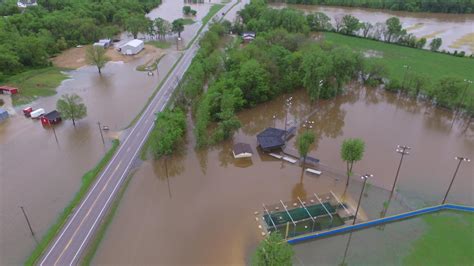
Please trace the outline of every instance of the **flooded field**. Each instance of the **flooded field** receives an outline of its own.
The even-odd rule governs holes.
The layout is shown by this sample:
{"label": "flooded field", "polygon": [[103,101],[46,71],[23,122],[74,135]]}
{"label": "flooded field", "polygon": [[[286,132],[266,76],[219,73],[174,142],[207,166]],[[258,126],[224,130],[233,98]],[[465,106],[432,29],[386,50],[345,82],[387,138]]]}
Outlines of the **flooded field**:
{"label": "flooded field", "polygon": [[[133,177],[112,223],[107,232],[94,260],[93,264],[152,264],[171,265],[194,264],[245,264],[261,237],[261,231],[257,227],[254,212],[262,209],[262,203],[269,204],[308,196],[315,192],[321,195],[331,190],[340,195],[344,189],[345,181],[343,175],[345,166],[338,156],[342,140],[349,137],[359,137],[366,141],[366,152],[363,160],[355,166],[355,173],[371,173],[375,175],[363,201],[363,216],[371,219],[380,217],[380,212],[388,194],[386,189],[391,187],[400,156],[394,151],[397,144],[412,145],[412,152],[405,160],[400,174],[398,203],[391,205],[387,214],[401,212],[411,208],[440,202],[448,185],[456,164],[455,155],[474,157],[474,135],[472,126],[464,132],[463,124],[456,122],[451,129],[451,113],[391,94],[381,90],[360,88],[352,90],[334,100],[321,102],[319,106],[310,104],[302,91],[292,94],[294,101],[287,120],[293,123],[304,119],[316,108],[320,108],[310,119],[315,121],[317,143],[309,155],[319,158],[329,171],[319,176],[303,174],[298,166],[276,160],[256,150],[256,134],[270,126],[283,127],[285,119],[284,102],[287,95],[238,114],[243,126],[232,140],[205,150],[194,150],[194,135],[188,133],[186,142],[181,152],[166,161],[148,160],[141,165]],[[472,205],[472,179],[473,165],[465,164],[459,172],[448,201]],[[411,241],[421,234],[423,226],[415,221],[403,223],[402,228],[411,227],[408,231],[400,230],[387,236],[386,241],[375,241],[376,237],[370,236],[368,241],[374,245],[381,245],[390,241],[390,236],[401,235],[407,241],[396,249],[406,250]],[[252,145],[254,152],[251,162],[240,162],[234,159],[231,151],[233,142],[244,142]],[[354,201],[360,192],[360,183],[354,178],[349,188],[348,201]],[[342,258],[343,247],[339,247],[338,253],[327,253]],[[370,254],[372,249],[361,249],[359,256]],[[287,146],[293,150],[295,137]],[[337,261],[333,256],[326,261]]]}
{"label": "flooded field", "polygon": [[[88,109],[88,116],[78,122],[75,129],[70,121],[65,121],[56,127],[57,144],[52,130],[43,128],[39,121],[26,118],[21,115],[21,107],[16,108],[16,115],[12,115],[6,122],[0,124],[0,221],[0,265],[22,264],[37,243],[31,236],[20,206],[25,208],[38,240],[55,220],[57,216],[72,198],[81,185],[81,176],[95,165],[110,145],[110,140],[120,135],[121,130],[125,129],[140,111],[153,91],[180,55],[174,45],[165,51],[166,55],[161,60],[158,67],[158,75],[148,76],[146,72],[135,71],[136,67],[145,63],[151,59],[152,54],[146,54],[130,62],[108,62],[100,77],[95,67],[87,66],[68,72],[70,79],[63,82],[57,90],[57,95],[51,97],[41,98],[30,104],[34,108],[44,108],[47,112],[55,109],[57,99],[64,93],[75,93],[82,97]],[[181,17],[183,2],[164,0],[163,5],[151,12],[150,17],[162,17],[171,20]],[[183,42],[189,42],[198,29],[199,21],[209,10],[210,4],[192,5],[198,12],[195,25],[186,26],[183,35]],[[107,144],[103,145],[97,123],[99,121],[110,128],[110,132],[105,134]]]}
{"label": "flooded field", "polygon": [[425,37],[428,41],[428,45],[432,38],[442,38],[442,45],[440,49],[449,51],[460,50],[464,51],[468,54],[474,53],[474,41],[473,37],[474,31],[474,14],[451,14],[435,13],[413,12],[395,11],[368,9],[361,8],[333,7],[309,5],[299,5],[271,4],[271,6],[276,8],[291,7],[307,12],[323,12],[331,18],[333,23],[335,17],[342,16],[349,14],[354,16],[364,22],[369,22],[373,24],[380,22],[384,23],[389,18],[395,16],[400,18],[403,28],[407,29],[407,32],[413,34],[418,38]]}

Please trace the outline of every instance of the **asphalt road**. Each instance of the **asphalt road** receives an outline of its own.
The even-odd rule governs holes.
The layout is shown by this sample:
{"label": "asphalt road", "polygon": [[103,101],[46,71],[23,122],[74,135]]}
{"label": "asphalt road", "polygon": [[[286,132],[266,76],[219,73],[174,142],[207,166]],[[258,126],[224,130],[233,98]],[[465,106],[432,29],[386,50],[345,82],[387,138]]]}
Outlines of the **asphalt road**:
{"label": "asphalt road", "polygon": [[[102,219],[110,206],[113,200],[128,174],[133,163],[154,125],[156,114],[164,109],[176,86],[177,80],[180,80],[190,65],[194,56],[199,48],[197,44],[199,37],[185,53],[173,71],[165,81],[163,85],[131,130],[113,157],[80,204],[74,211],[52,243],[40,259],[40,265],[74,265],[78,263],[84,251]],[[220,13],[228,11],[235,2],[234,0],[225,6]],[[207,31],[207,26],[205,26],[202,32]],[[219,17],[222,15],[218,14],[215,16]]]}

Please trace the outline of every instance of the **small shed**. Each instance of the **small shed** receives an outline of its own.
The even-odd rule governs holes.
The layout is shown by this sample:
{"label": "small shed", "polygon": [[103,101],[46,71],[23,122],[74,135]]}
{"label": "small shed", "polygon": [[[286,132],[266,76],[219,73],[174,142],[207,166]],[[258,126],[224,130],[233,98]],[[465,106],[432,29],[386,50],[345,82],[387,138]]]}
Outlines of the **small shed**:
{"label": "small shed", "polygon": [[105,49],[106,47],[107,49],[106,43],[97,42],[92,45],[95,47],[100,47]]}
{"label": "small shed", "polygon": [[234,145],[233,150],[233,154],[234,158],[248,158],[252,156],[253,154],[253,152],[250,145],[245,143],[238,143]]}
{"label": "small shed", "polygon": [[97,42],[100,43],[104,44],[105,48],[107,48],[111,46],[112,44],[112,40],[110,39],[101,39]]}
{"label": "small shed", "polygon": [[254,40],[256,36],[255,32],[244,32],[242,35],[242,37],[245,43],[248,43]]}
{"label": "small shed", "polygon": [[7,86],[0,86],[0,94],[11,94],[9,95],[17,94],[18,92],[18,88]]}
{"label": "small shed", "polygon": [[4,121],[5,120],[9,117],[9,113],[4,109],[0,108],[0,122]]}
{"label": "small shed", "polygon": [[43,126],[49,126],[60,123],[61,121],[62,120],[59,112],[55,110],[54,110],[50,112],[41,117],[41,122]]}
{"label": "small shed", "polygon": [[285,141],[286,131],[284,130],[271,127],[269,127],[257,135],[257,141],[261,148],[266,152],[281,148],[285,145]]}
{"label": "small shed", "polygon": [[144,42],[141,40],[135,39],[128,42],[120,47],[121,49],[122,54],[127,55],[133,55],[137,54],[142,50],[144,49]]}

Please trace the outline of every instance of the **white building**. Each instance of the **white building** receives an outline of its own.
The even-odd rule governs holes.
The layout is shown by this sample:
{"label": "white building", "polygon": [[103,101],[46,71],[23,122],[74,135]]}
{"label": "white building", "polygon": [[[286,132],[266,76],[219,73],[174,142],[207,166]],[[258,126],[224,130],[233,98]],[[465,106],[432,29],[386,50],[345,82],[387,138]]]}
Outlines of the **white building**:
{"label": "white building", "polygon": [[137,54],[142,50],[144,49],[144,42],[141,40],[135,39],[128,42],[120,47],[121,51],[122,54],[127,55],[133,55]]}
{"label": "white building", "polygon": [[20,0],[18,1],[17,2],[17,6],[20,8],[26,8],[32,6],[37,6],[37,1],[35,0]]}

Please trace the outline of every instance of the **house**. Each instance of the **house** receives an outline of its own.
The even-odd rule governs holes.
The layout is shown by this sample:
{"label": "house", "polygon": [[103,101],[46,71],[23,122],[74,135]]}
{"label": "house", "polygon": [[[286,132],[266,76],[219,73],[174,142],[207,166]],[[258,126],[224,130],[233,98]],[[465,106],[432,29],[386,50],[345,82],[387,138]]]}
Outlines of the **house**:
{"label": "house", "polygon": [[100,47],[106,49],[107,48],[106,43],[97,42],[93,44],[93,47]]}
{"label": "house", "polygon": [[111,46],[112,44],[112,40],[110,39],[100,39],[98,43],[102,43],[106,46],[104,47],[107,48]]}
{"label": "house", "polygon": [[245,143],[238,143],[234,145],[233,150],[233,154],[234,158],[247,158],[251,157],[253,153],[250,145]]}
{"label": "house", "polygon": [[127,55],[134,55],[139,53],[140,51],[144,49],[144,42],[141,40],[135,39],[128,42],[120,47],[122,54]]}
{"label": "house", "polygon": [[269,127],[271,128],[267,128],[263,131],[257,135],[257,140],[258,144],[264,151],[268,152],[273,150],[282,148],[285,144],[285,137],[287,133],[287,131],[280,129]]}
{"label": "house", "polygon": [[41,122],[43,126],[49,126],[60,123],[62,119],[61,120],[60,114],[58,111],[54,110],[50,112],[41,117]]}
{"label": "house", "polygon": [[36,0],[18,0],[17,2],[17,6],[20,8],[26,8],[32,6],[36,6],[38,5]]}
{"label": "house", "polygon": [[18,89],[18,88],[7,86],[0,86],[0,94],[11,94],[9,95],[17,94],[19,90]]}
{"label": "house", "polygon": [[255,32],[244,32],[242,35],[242,37],[244,41],[244,43],[248,43],[254,40],[256,36]]}
{"label": "house", "polygon": [[9,117],[9,113],[4,109],[0,108],[0,122],[4,121],[5,120]]}

